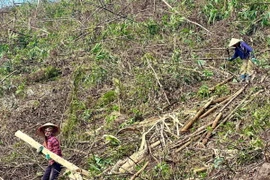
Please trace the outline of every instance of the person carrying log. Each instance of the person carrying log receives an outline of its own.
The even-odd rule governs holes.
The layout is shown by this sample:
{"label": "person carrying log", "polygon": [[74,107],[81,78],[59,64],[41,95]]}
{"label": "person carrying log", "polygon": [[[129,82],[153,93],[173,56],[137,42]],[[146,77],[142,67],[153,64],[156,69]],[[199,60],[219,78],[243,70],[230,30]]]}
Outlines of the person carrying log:
{"label": "person carrying log", "polygon": [[[38,128],[37,130],[37,134],[40,136],[44,137],[44,141],[43,146],[42,146],[37,149],[37,153],[41,153],[44,147],[61,157],[62,157],[62,152],[60,147],[60,143],[58,139],[56,137],[60,132],[60,130],[58,126],[54,124],[50,123],[46,123]],[[46,154],[45,158],[48,160],[48,165],[43,175],[42,180],[56,180],[58,177],[62,168],[61,164],[60,164],[56,162],[50,158],[49,154]]]}
{"label": "person carrying log", "polygon": [[232,38],[229,44],[229,47],[233,47],[235,48],[235,52],[233,56],[232,57],[227,59],[229,61],[231,61],[237,58],[238,57],[243,60],[242,67],[241,65],[240,72],[240,82],[245,82],[249,83],[251,76],[253,73],[254,64],[257,64],[258,62],[259,61],[255,58],[253,50],[249,45],[242,40],[240,39]]}

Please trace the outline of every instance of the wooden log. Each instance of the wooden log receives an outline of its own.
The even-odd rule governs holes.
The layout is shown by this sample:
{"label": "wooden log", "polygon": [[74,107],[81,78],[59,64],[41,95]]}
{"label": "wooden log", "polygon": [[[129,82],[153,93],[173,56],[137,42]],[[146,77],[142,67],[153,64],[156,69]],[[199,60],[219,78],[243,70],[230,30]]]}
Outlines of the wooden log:
{"label": "wooden log", "polygon": [[222,105],[229,101],[230,100],[229,96],[226,96],[227,99],[224,99],[223,102],[222,102],[219,104],[218,104],[205,112],[205,113],[200,116],[200,119],[202,119],[206,117],[218,108]]}
{"label": "wooden log", "polygon": [[213,104],[220,103],[229,98],[231,96],[228,95],[226,96],[224,96],[213,100],[212,103]]}
{"label": "wooden log", "polygon": [[199,139],[199,136],[195,137],[183,145],[175,151],[176,153],[181,151],[188,146],[193,142]]}
{"label": "wooden log", "polygon": [[218,121],[221,119],[222,115],[221,111],[216,117],[214,121],[213,122],[212,126],[212,130],[208,132],[202,142],[204,145],[208,142],[208,140],[212,134],[212,132],[216,127],[218,125]]}
{"label": "wooden log", "polygon": [[[65,167],[69,170],[71,171],[71,173],[79,174],[90,177],[90,173],[88,171],[81,169],[75,165],[61,157],[45,148],[43,148],[42,152],[44,155],[49,154],[51,159],[52,159]],[[18,130],[15,134],[15,136],[21,139],[36,149],[37,149],[42,145],[26,134]]]}
{"label": "wooden log", "polygon": [[146,162],[144,166],[136,173],[129,179],[131,180],[135,180],[136,178],[137,177],[138,177],[141,172],[146,168],[149,163],[150,162]]}
{"label": "wooden log", "polygon": [[247,86],[247,84],[239,90],[233,95],[230,97],[228,102],[226,102],[228,103],[224,105],[219,111],[220,112],[222,112],[230,103],[244,91]]}
{"label": "wooden log", "polygon": [[[233,110],[228,114],[230,115],[226,115],[228,116],[222,120],[223,121],[219,123],[215,128],[212,133],[216,132],[218,128],[222,125],[229,119],[230,119],[233,114],[242,106],[244,102],[246,102],[246,101],[250,96],[251,95],[247,95]],[[258,95],[259,94],[265,90],[261,90],[252,95],[254,97]],[[247,102],[248,103],[252,101],[254,99],[251,99],[251,101]],[[245,88],[247,86],[246,84]]]}
{"label": "wooden log", "polygon": [[209,87],[209,91],[213,91],[219,86],[221,86],[225,84],[231,80],[232,78],[233,80],[233,76],[232,76],[228,78],[223,81],[224,82],[219,83],[216,85],[210,88]]}
{"label": "wooden log", "polygon": [[202,168],[197,168],[193,170],[194,173],[198,173],[202,172],[207,171],[207,168],[205,167],[200,167]]}
{"label": "wooden log", "polygon": [[184,126],[181,130],[181,132],[185,132],[186,131],[192,126],[195,121],[197,121],[197,118],[198,120],[201,115],[202,115],[206,108],[208,108],[212,102],[212,99],[202,107],[193,118],[192,117],[186,125],[184,125]]}

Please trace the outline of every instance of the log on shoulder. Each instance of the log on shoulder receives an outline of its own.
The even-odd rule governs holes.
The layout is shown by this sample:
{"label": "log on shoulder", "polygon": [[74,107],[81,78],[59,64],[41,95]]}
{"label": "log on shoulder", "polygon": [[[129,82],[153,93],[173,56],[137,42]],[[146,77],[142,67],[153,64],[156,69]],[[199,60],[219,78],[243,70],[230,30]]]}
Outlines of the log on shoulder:
{"label": "log on shoulder", "polygon": [[[73,173],[78,175],[80,174],[86,176],[90,176],[89,172],[85,170],[80,168],[68,161],[54,153],[45,148],[42,151],[42,152],[44,155],[49,154],[51,159],[52,159],[60,164],[65,167]],[[26,134],[18,130],[15,134],[15,136],[21,139],[27,143],[29,144],[36,149],[37,149],[42,145]]]}

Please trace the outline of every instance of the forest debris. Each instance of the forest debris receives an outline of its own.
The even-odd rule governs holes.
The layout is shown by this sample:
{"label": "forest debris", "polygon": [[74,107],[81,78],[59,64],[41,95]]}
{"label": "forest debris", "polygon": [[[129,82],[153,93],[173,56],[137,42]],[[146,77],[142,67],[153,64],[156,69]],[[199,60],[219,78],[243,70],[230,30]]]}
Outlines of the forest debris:
{"label": "forest debris", "polygon": [[67,168],[63,174],[64,176],[68,176],[69,178],[69,180],[82,180],[84,179],[80,176],[82,175],[78,175],[80,174],[70,172]]}
{"label": "forest debris", "polygon": [[201,134],[205,131],[206,131],[206,128],[211,125],[212,125],[212,121],[211,123],[207,123],[209,124],[204,125],[199,128],[194,132],[192,134],[188,135],[183,139],[179,141],[178,141],[171,146],[171,149],[173,149],[182,145],[187,142],[191,140],[191,138],[197,136]]}
{"label": "forest debris", "polygon": [[223,106],[221,110],[219,112],[223,111],[230,103],[244,91],[247,86],[247,84],[239,90],[232,96],[229,98],[229,102]]}
{"label": "forest debris", "polygon": [[175,151],[176,153],[182,150],[188,146],[194,141],[198,140],[199,138],[199,136],[197,136],[193,138],[182,146]]}
{"label": "forest debris", "polygon": [[219,104],[218,104],[205,112],[204,114],[200,116],[200,119],[207,117],[207,116],[222,105],[229,101],[230,97],[229,99],[227,95],[226,97],[228,98],[222,101],[224,102],[222,102]]}
{"label": "forest debris", "polygon": [[190,119],[186,125],[184,125],[184,126],[181,130],[181,132],[185,132],[192,126],[194,122],[198,120],[198,119],[202,114],[205,110],[205,109],[209,107],[212,102],[212,97],[209,102],[204,105],[197,113],[195,116]]}
{"label": "forest debris", "polygon": [[130,180],[134,180],[137,176],[138,177],[141,172],[146,168],[149,163],[150,162],[146,162],[144,166],[136,173],[130,178]]}
{"label": "forest debris", "polygon": [[200,168],[196,168],[192,171],[195,173],[199,173],[202,172],[207,171],[207,168],[206,167],[202,167]]}
{"label": "forest debris", "polygon": [[100,126],[100,127],[94,130],[89,132],[90,131],[86,131],[85,134],[88,134],[90,136],[97,135],[104,127],[105,126]]}
{"label": "forest debris", "polygon": [[[151,125],[154,121],[154,125],[150,128],[146,132],[142,134],[142,139],[140,147],[138,151],[134,153],[129,157],[124,160],[122,160],[118,161],[114,167],[112,169],[111,173],[117,172],[124,173],[128,172],[128,173],[132,172],[135,166],[144,159],[149,149],[146,142],[146,135],[155,127],[158,122],[165,122],[163,121],[167,118],[166,116],[159,119],[155,118],[154,117],[153,122],[151,119],[150,123]],[[153,148],[160,144],[162,142],[158,141],[150,145],[151,148]],[[147,123],[146,123],[147,125],[149,124]]]}
{"label": "forest debris", "polygon": [[[148,149],[146,146],[144,149],[141,149],[133,154],[129,157],[124,160],[124,161],[121,160],[123,164],[122,164],[120,168],[119,166],[119,171],[120,173],[124,173],[133,171],[134,167],[135,166],[144,159],[147,153]],[[151,148],[153,148],[160,144],[160,141],[158,141],[156,142],[152,144],[151,143]]]}
{"label": "forest debris", "polygon": [[110,174],[117,173],[118,173],[119,169],[126,161],[126,159],[124,160],[118,160],[117,162],[112,168],[110,172]]}
{"label": "forest debris", "polygon": [[202,142],[204,145],[206,144],[212,133],[212,131],[217,125],[219,120],[221,119],[222,115],[221,111],[216,117],[214,121],[213,120],[212,128],[211,126],[212,130],[211,131],[207,132],[206,136],[205,137]]}
{"label": "forest debris", "polygon": [[133,125],[136,127],[144,127],[151,126],[155,124],[161,120],[159,119],[163,119],[164,117],[159,118],[161,117],[152,117],[148,119],[140,122],[136,124]]}
{"label": "forest debris", "polygon": [[124,164],[119,168],[119,172],[122,173],[124,173],[132,171],[134,167],[135,166],[144,158],[147,152],[147,149],[146,148],[142,150],[140,150],[137,152],[136,152],[126,159]]}
{"label": "forest debris", "polygon": [[117,135],[122,134],[128,131],[130,131],[140,133],[140,130],[139,129],[135,127],[136,128],[129,127],[125,127],[127,128],[123,128],[119,130],[116,134]]}
{"label": "forest debris", "polygon": [[160,82],[159,79],[160,79],[154,69],[149,61],[148,57],[147,59],[148,65],[151,69],[153,72],[158,84],[162,91],[168,104],[170,105],[171,104],[167,96],[165,91],[164,90],[163,86]]}
{"label": "forest debris", "polygon": [[267,76],[268,75],[263,75],[261,78],[260,83],[263,83]]}
{"label": "forest debris", "polygon": [[[213,131],[214,132],[216,131],[218,127],[225,123],[227,120],[231,118],[231,117],[234,113],[235,112],[237,111],[240,106],[242,106],[242,104],[246,102],[246,100],[251,96],[250,94],[248,95],[238,104],[236,108],[233,108],[235,109],[231,111],[229,115],[227,115],[227,117],[220,122]],[[252,95],[253,98],[249,101],[252,101],[254,97],[258,95],[260,93],[264,91],[265,90],[261,90],[257,92]],[[236,95],[238,95],[243,91],[240,91],[241,90],[243,90],[247,85],[246,86],[239,90],[239,91],[240,93],[236,93]]]}
{"label": "forest debris", "polygon": [[0,83],[3,83],[4,81],[15,73],[19,71],[16,70],[14,71],[9,74],[4,78],[0,81]]}
{"label": "forest debris", "polygon": [[219,83],[216,85],[210,88],[209,87],[209,91],[213,91],[218,87],[223,85],[230,81],[232,78],[233,80],[233,76],[230,77],[226,79],[220,83]]}
{"label": "forest debris", "polygon": [[[210,31],[201,25],[196,22],[190,20],[184,17],[181,17],[188,22],[196,25],[200,27],[209,33],[212,33]],[[177,13],[181,15],[180,12],[176,11],[167,1],[163,0],[162,0],[169,8],[173,10]]]}
{"label": "forest debris", "polygon": [[219,98],[213,100],[212,103],[213,104],[219,103],[225,101],[223,100],[229,99],[227,98],[231,96],[229,95],[225,96],[223,96]]}
{"label": "forest debris", "polygon": [[178,137],[179,135],[179,126],[178,126],[180,123],[177,117],[176,116],[171,114],[171,115],[168,116],[171,117],[173,119],[173,123],[176,128],[176,131]]}
{"label": "forest debris", "polygon": [[219,71],[219,72],[224,74],[228,77],[230,75],[232,75],[233,77],[237,76],[235,75],[230,72],[225,71],[218,68],[216,68],[210,65],[208,65],[208,67],[217,71]]}

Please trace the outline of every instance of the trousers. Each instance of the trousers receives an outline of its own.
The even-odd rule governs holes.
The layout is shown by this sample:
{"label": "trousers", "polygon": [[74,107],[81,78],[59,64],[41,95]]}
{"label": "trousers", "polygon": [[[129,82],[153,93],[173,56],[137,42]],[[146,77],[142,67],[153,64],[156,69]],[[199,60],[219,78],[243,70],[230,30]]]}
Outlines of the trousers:
{"label": "trousers", "polygon": [[48,167],[46,169],[42,178],[42,180],[57,180],[58,177],[62,168],[60,164],[56,162],[55,161],[52,165],[48,165]]}
{"label": "trousers", "polygon": [[242,65],[240,69],[240,74],[244,76],[251,76],[253,73],[254,65],[251,61],[250,59],[244,59],[246,60],[242,60]]}

